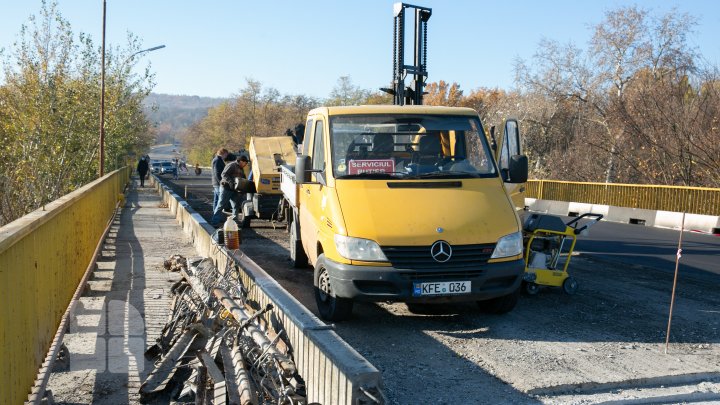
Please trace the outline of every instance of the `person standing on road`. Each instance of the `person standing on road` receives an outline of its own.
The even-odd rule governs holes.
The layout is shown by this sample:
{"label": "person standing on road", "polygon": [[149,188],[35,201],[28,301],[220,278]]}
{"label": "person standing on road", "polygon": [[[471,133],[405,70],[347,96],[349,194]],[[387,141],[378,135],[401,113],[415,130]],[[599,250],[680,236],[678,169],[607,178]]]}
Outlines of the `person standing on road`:
{"label": "person standing on road", "polygon": [[145,157],[145,159],[148,165],[147,176],[146,174],[145,178],[147,181],[149,179],[149,175],[151,171],[150,168],[150,164],[151,160],[149,154],[146,154]]}
{"label": "person standing on road", "polygon": [[238,213],[244,192],[238,189],[241,179],[247,180],[244,169],[249,162],[247,156],[241,155],[236,161],[228,164],[224,169],[221,175],[221,184],[219,200],[210,222],[214,227],[221,226],[225,218],[223,214],[223,207],[229,202],[231,207],[233,218],[236,218]]}
{"label": "person standing on road", "polygon": [[138,173],[140,180],[140,187],[144,187],[144,181],[149,169],[149,165],[147,160],[145,156],[143,156],[139,161],[136,169]]}
{"label": "person standing on road", "polygon": [[304,140],[305,125],[301,123],[298,123],[294,128],[294,139],[297,145],[303,144]]}
{"label": "person standing on road", "polygon": [[179,178],[179,159],[175,158],[172,162],[174,170],[173,174],[173,178],[174,180],[178,180]]}
{"label": "person standing on road", "polygon": [[220,190],[221,185],[220,184],[222,173],[225,166],[224,160],[228,155],[229,151],[225,148],[219,148],[216,154],[212,161],[211,166],[212,171],[211,175],[212,179],[211,182],[213,189],[213,203],[212,208],[214,213],[217,206],[219,200]]}

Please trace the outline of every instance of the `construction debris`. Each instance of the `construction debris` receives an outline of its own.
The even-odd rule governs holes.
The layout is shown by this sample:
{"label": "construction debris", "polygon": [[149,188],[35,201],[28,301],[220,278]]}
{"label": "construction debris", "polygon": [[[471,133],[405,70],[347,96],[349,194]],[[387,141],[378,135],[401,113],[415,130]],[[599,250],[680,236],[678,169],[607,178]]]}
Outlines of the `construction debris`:
{"label": "construction debris", "polygon": [[282,330],[273,330],[263,317],[273,310],[272,304],[258,310],[258,304],[248,302],[247,291],[242,284],[237,266],[230,266],[221,273],[209,259],[188,260],[176,254],[164,263],[169,271],[179,271],[184,277],[171,287],[172,301],[172,312],[156,343],[145,351],[145,357],[155,363],[154,369],[140,387],[141,401],[148,402],[163,396],[177,401],[213,404],[306,404],[305,387],[293,360]]}
{"label": "construction debris", "polygon": [[163,265],[165,269],[171,272],[178,272],[183,270],[187,270],[187,260],[184,256],[180,255],[173,255],[168,259],[163,262]]}

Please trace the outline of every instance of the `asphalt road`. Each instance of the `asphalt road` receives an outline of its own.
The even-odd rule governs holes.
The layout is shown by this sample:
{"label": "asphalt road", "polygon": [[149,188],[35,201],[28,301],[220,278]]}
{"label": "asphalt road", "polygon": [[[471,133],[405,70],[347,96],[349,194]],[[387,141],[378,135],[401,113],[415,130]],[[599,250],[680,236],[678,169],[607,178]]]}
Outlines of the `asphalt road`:
{"label": "asphalt road", "polygon": [[[650,267],[663,271],[674,272],[680,232],[676,230],[602,221],[591,228],[588,236],[579,236],[576,246],[576,251],[586,254],[596,259],[613,261],[634,266]],[[679,273],[695,277],[706,277],[720,274],[720,237],[713,235],[685,231],[683,235]]]}

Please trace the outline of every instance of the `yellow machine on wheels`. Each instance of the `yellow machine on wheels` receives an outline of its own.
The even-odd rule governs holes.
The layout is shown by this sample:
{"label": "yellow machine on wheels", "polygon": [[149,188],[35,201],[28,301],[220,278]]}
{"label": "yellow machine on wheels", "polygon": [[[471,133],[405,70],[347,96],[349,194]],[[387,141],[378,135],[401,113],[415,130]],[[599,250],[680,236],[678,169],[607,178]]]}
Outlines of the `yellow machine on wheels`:
{"label": "yellow machine on wheels", "polygon": [[[578,284],[574,277],[570,276],[567,271],[578,235],[585,231],[604,217],[600,214],[586,213],[566,223],[558,216],[539,214],[531,214],[525,222],[524,229],[525,263],[525,273],[523,279],[524,289],[527,294],[536,295],[543,286],[556,287],[562,287],[567,294],[574,294],[578,288]],[[564,256],[564,263],[560,262]]]}

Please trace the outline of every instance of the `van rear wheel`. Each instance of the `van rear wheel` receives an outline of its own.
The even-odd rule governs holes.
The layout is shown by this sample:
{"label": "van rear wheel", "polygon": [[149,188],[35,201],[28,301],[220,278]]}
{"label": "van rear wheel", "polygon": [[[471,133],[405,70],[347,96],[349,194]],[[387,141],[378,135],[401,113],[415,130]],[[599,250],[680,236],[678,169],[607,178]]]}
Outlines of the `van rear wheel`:
{"label": "van rear wheel", "polygon": [[494,314],[504,314],[510,312],[517,304],[519,300],[520,287],[513,292],[507,295],[483,301],[478,301],[477,303],[482,312]]}
{"label": "van rear wheel", "polygon": [[316,302],[321,318],[330,321],[338,322],[348,319],[352,313],[353,303],[352,299],[337,297],[333,289],[326,264],[325,254],[321,254],[316,261],[314,275],[314,289]]}
{"label": "van rear wheel", "polygon": [[289,242],[290,259],[293,267],[296,268],[306,267],[308,264],[308,259],[303,249],[302,243],[300,238],[299,238],[297,225],[294,221],[290,221],[288,225],[290,229],[290,244]]}

